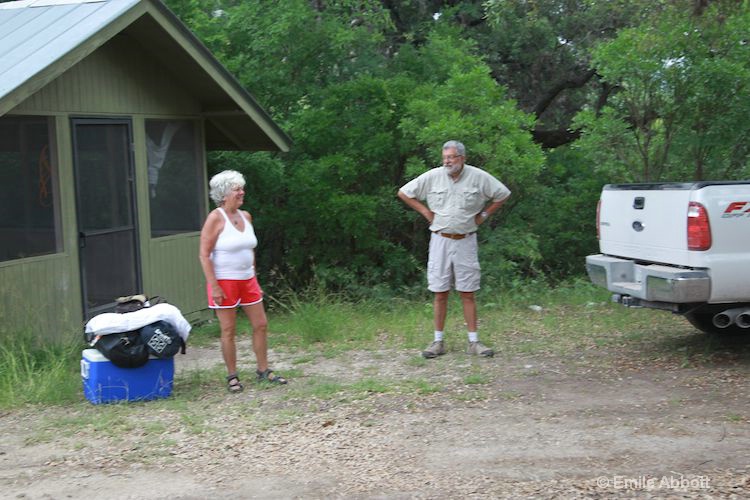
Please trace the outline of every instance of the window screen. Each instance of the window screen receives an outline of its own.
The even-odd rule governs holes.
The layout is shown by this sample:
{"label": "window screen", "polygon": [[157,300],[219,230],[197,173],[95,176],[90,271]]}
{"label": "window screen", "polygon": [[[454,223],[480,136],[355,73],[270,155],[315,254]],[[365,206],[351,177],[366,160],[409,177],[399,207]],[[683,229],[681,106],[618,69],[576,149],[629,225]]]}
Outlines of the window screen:
{"label": "window screen", "polygon": [[189,232],[199,231],[202,223],[204,197],[201,152],[199,145],[196,122],[188,120],[147,120],[146,124],[151,232],[152,237],[157,237]]}
{"label": "window screen", "polygon": [[60,252],[61,248],[56,160],[53,138],[52,118],[38,117],[0,116],[0,261],[5,261]]}

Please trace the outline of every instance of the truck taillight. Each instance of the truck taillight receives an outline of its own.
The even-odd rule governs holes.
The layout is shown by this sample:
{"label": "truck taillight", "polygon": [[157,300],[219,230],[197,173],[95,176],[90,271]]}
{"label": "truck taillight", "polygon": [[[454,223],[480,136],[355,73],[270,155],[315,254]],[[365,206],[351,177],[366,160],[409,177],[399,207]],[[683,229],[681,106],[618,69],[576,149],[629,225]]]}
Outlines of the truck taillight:
{"label": "truck taillight", "polygon": [[597,239],[599,240],[601,239],[600,228],[600,219],[601,203],[601,199],[599,199],[597,204],[596,215],[596,229]]}
{"label": "truck taillight", "polygon": [[707,211],[702,204],[695,202],[690,202],[688,207],[687,222],[687,241],[689,250],[704,251],[710,249],[712,242],[711,232],[709,219]]}

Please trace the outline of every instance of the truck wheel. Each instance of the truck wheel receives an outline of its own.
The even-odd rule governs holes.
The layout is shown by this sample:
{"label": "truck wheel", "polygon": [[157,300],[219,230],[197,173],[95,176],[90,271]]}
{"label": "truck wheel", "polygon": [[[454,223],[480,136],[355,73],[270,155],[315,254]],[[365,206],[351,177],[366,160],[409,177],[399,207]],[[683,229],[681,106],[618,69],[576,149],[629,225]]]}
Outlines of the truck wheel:
{"label": "truck wheel", "polygon": [[743,329],[734,324],[726,328],[718,328],[713,323],[713,316],[717,313],[713,311],[709,312],[694,311],[685,314],[684,317],[696,328],[706,333],[724,335],[750,335],[750,329]]}

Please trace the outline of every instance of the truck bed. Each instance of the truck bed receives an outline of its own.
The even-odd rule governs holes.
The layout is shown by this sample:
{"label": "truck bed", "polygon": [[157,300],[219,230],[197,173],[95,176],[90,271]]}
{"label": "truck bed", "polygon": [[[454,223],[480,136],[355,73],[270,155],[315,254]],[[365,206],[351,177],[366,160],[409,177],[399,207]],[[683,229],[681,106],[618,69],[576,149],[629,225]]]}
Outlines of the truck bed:
{"label": "truck bed", "polygon": [[[691,298],[699,299],[694,292],[699,288],[703,300],[714,302],[727,302],[750,299],[750,182],[721,182],[615,184],[604,186],[599,209],[600,250],[602,257],[615,257],[617,264],[611,271],[615,273],[631,262],[634,266],[627,278],[608,277],[607,286],[623,293],[646,298],[649,294],[644,276],[668,277],[670,270],[678,277],[681,271],[698,271],[700,280],[690,285],[690,293],[675,302],[684,302]],[[701,251],[688,249],[688,207],[691,202],[697,203],[706,209],[711,231],[711,246]],[[670,286],[684,287],[687,283],[669,278]],[[587,265],[596,262],[613,265],[609,260],[587,259]],[[653,265],[666,267],[661,269]]]}

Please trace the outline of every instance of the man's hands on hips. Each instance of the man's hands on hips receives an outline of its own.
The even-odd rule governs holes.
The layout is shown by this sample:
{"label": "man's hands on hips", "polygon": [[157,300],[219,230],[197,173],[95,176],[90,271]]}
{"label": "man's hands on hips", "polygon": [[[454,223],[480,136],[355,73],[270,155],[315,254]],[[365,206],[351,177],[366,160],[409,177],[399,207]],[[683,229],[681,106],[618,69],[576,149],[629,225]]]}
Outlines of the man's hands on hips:
{"label": "man's hands on hips", "polygon": [[435,216],[434,212],[433,212],[425,205],[415,198],[411,198],[402,191],[400,189],[398,192],[398,197],[414,210],[421,214],[427,221],[431,224]]}

